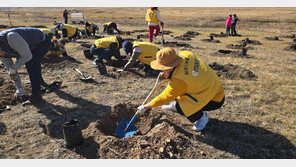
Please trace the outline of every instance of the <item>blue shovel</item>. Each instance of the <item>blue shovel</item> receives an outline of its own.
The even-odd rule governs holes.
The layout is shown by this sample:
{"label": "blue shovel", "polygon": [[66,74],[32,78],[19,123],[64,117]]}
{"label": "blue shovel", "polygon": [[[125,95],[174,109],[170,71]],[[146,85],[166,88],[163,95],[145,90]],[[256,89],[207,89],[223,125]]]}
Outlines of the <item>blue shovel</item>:
{"label": "blue shovel", "polygon": [[[139,113],[139,110],[137,110],[137,111],[133,117],[132,117],[131,121],[129,121],[125,119],[122,120],[117,126],[114,133],[120,138],[124,138],[128,136],[133,135],[137,130],[137,129],[133,123],[133,122],[136,118],[138,113]],[[147,102],[159,87],[164,84],[167,80],[167,79],[165,80],[157,86],[156,86],[158,82],[161,75],[162,74],[159,74],[155,84],[154,87],[145,100],[142,104],[143,105]]]}

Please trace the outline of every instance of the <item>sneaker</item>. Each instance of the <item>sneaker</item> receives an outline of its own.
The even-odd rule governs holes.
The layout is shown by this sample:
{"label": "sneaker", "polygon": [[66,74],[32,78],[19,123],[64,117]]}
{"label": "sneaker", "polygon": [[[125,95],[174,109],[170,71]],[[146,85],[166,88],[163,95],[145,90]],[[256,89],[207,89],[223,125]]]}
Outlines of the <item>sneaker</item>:
{"label": "sneaker", "polygon": [[157,36],[156,38],[153,34],[153,39],[156,40],[157,40]]}
{"label": "sneaker", "polygon": [[193,126],[193,130],[198,131],[202,131],[204,129],[208,122],[209,121],[207,113],[204,112],[203,116],[198,120],[196,122]]}

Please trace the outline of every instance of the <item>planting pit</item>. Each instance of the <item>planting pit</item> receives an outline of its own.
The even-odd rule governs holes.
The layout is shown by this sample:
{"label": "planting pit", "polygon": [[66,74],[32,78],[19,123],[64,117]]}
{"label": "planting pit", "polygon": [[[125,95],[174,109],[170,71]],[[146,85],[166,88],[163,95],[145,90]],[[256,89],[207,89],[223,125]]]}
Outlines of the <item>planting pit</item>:
{"label": "planting pit", "polygon": [[254,80],[258,77],[253,73],[251,71],[236,65],[231,64],[231,63],[224,65],[219,64],[215,62],[212,63],[208,65],[215,70],[218,76],[224,78],[222,77],[233,80],[236,79],[241,79]]}
{"label": "planting pit", "polygon": [[[230,44],[225,46],[230,49],[240,49],[244,48],[244,46],[241,44],[238,45],[234,44]],[[253,47],[249,46],[246,47],[245,45],[245,48],[249,50],[249,49],[253,49]]]}
{"label": "planting pit", "polygon": [[190,38],[193,38],[200,34],[200,33],[193,31],[188,31],[182,35],[174,37],[176,39],[183,40],[187,41],[192,39]]}
{"label": "planting pit", "polygon": [[222,43],[218,40],[212,39],[214,40],[208,39],[201,39],[201,41],[211,43]]}
{"label": "planting pit", "polygon": [[[167,47],[182,47],[189,48],[193,48],[190,44],[178,42],[165,42],[164,46],[165,45]],[[161,44],[161,42],[156,42],[156,44]]]}
{"label": "planting pit", "polygon": [[214,53],[209,54],[213,56],[218,56],[225,57],[225,56],[229,57],[244,58],[253,58],[253,57],[247,54],[245,55],[247,56],[243,56],[241,53],[241,51],[226,50],[222,50],[222,49]]}

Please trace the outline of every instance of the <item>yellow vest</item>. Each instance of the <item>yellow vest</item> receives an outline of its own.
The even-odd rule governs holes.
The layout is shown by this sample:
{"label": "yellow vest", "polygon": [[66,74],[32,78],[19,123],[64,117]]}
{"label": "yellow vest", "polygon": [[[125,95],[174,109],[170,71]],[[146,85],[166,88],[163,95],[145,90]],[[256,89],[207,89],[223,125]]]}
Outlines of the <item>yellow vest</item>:
{"label": "yellow vest", "polygon": [[118,47],[116,48],[119,48],[119,43],[116,37],[117,36],[115,36],[111,37],[98,39],[95,41],[95,44],[97,48],[103,48],[110,49],[110,44],[116,42]]}
{"label": "yellow vest", "polygon": [[39,29],[48,35],[51,34],[53,35],[53,32],[49,29],[43,28]]}
{"label": "yellow vest", "polygon": [[75,26],[68,24],[64,24],[62,29],[67,29],[67,33],[68,37],[72,37],[76,32],[77,28]]}
{"label": "yellow vest", "polygon": [[[46,53],[46,56],[53,55],[58,56],[64,53],[64,51],[60,50],[56,50],[58,51],[50,51]],[[54,47],[57,47],[57,42],[55,42],[54,45]],[[56,41],[58,40],[56,39],[51,39]],[[64,49],[66,51],[65,47],[61,48]]]}
{"label": "yellow vest", "polygon": [[105,26],[109,26],[112,22],[109,22],[104,24],[107,25]]}
{"label": "yellow vest", "polygon": [[149,42],[142,42],[134,41],[133,44],[133,48],[136,47],[140,47],[142,51],[138,58],[138,60],[148,65],[150,65],[151,61],[157,60],[156,59],[156,55],[158,51],[158,47],[156,45]]}
{"label": "yellow vest", "polygon": [[93,25],[94,24],[90,23],[89,22],[90,26],[89,28],[85,26],[86,30],[91,33],[93,32]]}
{"label": "yellow vest", "polygon": [[151,23],[155,23],[158,24],[159,22],[158,18],[157,17],[157,10],[154,10],[148,9],[147,13],[147,17],[146,20]]}
{"label": "yellow vest", "polygon": [[219,78],[216,74],[214,70],[197,57],[193,55],[193,53],[189,51],[182,51],[178,54],[186,58],[178,65],[176,67],[172,75],[172,78],[176,78],[184,81],[187,85],[187,90],[186,94],[178,97],[177,99],[186,117],[187,117],[195,113],[203,107],[210,101],[214,101],[219,102],[223,99],[224,95],[224,90]]}

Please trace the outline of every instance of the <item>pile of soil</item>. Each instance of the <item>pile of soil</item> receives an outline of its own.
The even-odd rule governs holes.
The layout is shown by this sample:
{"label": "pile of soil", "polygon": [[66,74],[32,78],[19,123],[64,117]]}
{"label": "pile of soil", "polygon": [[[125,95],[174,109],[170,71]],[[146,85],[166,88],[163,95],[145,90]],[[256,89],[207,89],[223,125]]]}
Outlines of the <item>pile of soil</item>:
{"label": "pile of soil", "polygon": [[72,60],[66,57],[59,56],[53,55],[48,55],[43,57],[41,62],[42,70],[46,71],[57,70],[67,68],[72,68],[77,66],[76,62],[77,63],[82,63],[76,60]]}
{"label": "pile of soil", "polygon": [[212,63],[208,65],[215,70],[218,76],[220,77],[224,77],[228,79],[234,80],[235,79],[242,79],[253,80],[257,78],[259,78],[249,70],[246,69],[236,65],[231,64],[231,63],[224,65],[219,64],[215,62]]}
{"label": "pile of soil", "polygon": [[174,37],[175,39],[184,40],[191,40],[191,38],[193,38],[200,34],[200,33],[193,31],[188,31],[182,35]]}
{"label": "pile of soil", "polygon": [[296,35],[294,34],[290,35],[279,36],[282,38],[296,38]]}
{"label": "pile of soil", "polygon": [[[191,48],[195,48],[190,45],[190,44],[178,42],[165,42],[165,44],[163,44],[167,47],[180,47]],[[161,42],[156,42],[156,44],[161,44]]]}
{"label": "pile of soil", "polygon": [[296,44],[292,44],[292,45],[285,48],[284,49],[284,50],[289,51],[296,51]]}
{"label": "pile of soil", "polygon": [[[173,34],[173,32],[169,30],[165,30],[164,32],[163,30],[163,34],[166,35],[170,35],[172,32]],[[159,34],[160,36],[162,33],[162,31],[160,31]]]}
{"label": "pile of soil", "polygon": [[149,38],[149,34],[139,34],[138,36],[137,34],[137,39],[145,38]]}
{"label": "pile of soil", "polygon": [[[238,45],[234,44],[230,44],[225,46],[230,49],[240,49],[244,48],[244,46],[241,44]],[[245,48],[249,50],[249,49],[253,49],[254,48],[250,46],[246,47],[246,45]]]}
{"label": "pile of soil", "polygon": [[264,37],[264,39],[274,41],[279,41],[279,37],[277,36],[273,37]]}
{"label": "pile of soil", "polygon": [[[1,96],[0,101],[0,108],[2,108],[6,106],[7,105],[15,105],[22,102],[24,101],[19,101],[14,98],[14,94],[16,90],[15,86],[14,85],[11,81],[8,81],[1,77],[0,78],[0,92]],[[28,95],[30,95],[31,89],[30,85],[26,84],[23,84],[23,86],[26,91]],[[25,98],[24,100],[26,100]]]}
{"label": "pile of soil", "polygon": [[238,42],[241,43],[246,42],[247,44],[260,45],[262,44],[260,41],[254,40],[245,39]]}
{"label": "pile of soil", "polygon": [[224,57],[226,56],[240,58],[251,58],[253,57],[247,54],[246,55],[246,56],[241,55],[241,51],[224,50],[222,50],[222,49],[220,51],[219,49],[216,53],[212,53],[209,55],[215,56],[219,56]]}
{"label": "pile of soil", "polygon": [[214,40],[208,39],[202,39],[201,41],[205,42],[214,43],[222,43],[218,40],[212,39]]}
{"label": "pile of soil", "polygon": [[219,37],[225,37],[229,36],[222,32],[219,34],[212,33],[208,36]]}

